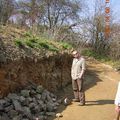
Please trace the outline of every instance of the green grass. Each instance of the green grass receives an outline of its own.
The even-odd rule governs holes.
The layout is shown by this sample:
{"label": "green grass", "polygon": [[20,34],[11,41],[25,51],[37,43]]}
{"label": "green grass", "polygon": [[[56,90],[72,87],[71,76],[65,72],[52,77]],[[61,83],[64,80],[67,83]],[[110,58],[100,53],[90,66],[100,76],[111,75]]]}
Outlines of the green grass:
{"label": "green grass", "polygon": [[120,60],[113,60],[109,58],[111,57],[107,57],[107,56],[103,54],[101,55],[97,53],[90,49],[85,49],[87,50],[83,50],[82,53],[83,55],[87,56],[92,57],[100,61],[110,65],[114,67],[115,68],[116,68],[120,67]]}
{"label": "green grass", "polygon": [[103,54],[99,54],[94,51],[90,49],[85,49],[87,50],[83,50],[82,53],[82,54],[86,56],[93,57],[96,59],[104,62],[105,61],[109,61],[110,59],[110,58]]}
{"label": "green grass", "polygon": [[15,45],[19,47],[23,46],[22,40],[18,39],[15,40]]}
{"label": "green grass", "polygon": [[31,47],[29,48],[34,48],[35,46],[33,45],[35,44],[30,41],[30,40],[26,40],[25,42],[27,46]]}
{"label": "green grass", "polygon": [[72,45],[68,43],[64,42],[60,42],[60,44],[63,48],[64,49],[71,49],[72,47]]}
{"label": "green grass", "polygon": [[15,41],[15,45],[19,47],[23,44],[24,45],[29,47],[32,48],[44,49],[49,51],[58,52],[61,50],[67,50],[72,48],[72,45],[69,44],[64,42],[58,42],[50,40],[47,40],[46,38],[34,36],[30,35],[30,33],[25,33],[24,38],[23,37],[21,41],[20,39]]}
{"label": "green grass", "polygon": [[106,61],[105,63],[110,65],[114,67],[115,68],[120,68],[120,60],[115,60],[117,61],[113,60],[108,60],[110,61]]}
{"label": "green grass", "polygon": [[32,33],[30,32],[26,32],[22,35],[24,35],[24,37],[32,37]]}
{"label": "green grass", "polygon": [[59,52],[59,49],[52,45],[49,45],[49,49],[50,51]]}
{"label": "green grass", "polygon": [[41,47],[50,51],[58,52],[60,50],[58,48],[47,41],[39,41],[39,43],[40,47]]}

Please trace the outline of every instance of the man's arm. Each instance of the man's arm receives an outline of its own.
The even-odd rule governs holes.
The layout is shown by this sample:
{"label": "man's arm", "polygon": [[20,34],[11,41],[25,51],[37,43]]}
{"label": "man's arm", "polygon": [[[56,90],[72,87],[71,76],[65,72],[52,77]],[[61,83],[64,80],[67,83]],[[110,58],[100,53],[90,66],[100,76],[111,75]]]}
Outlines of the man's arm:
{"label": "man's arm", "polygon": [[74,67],[76,66],[74,66],[76,59],[74,57],[73,60],[71,68],[71,76],[72,78],[74,71]]}
{"label": "man's arm", "polygon": [[82,65],[82,69],[79,76],[80,80],[83,76],[86,68],[85,67],[85,59],[83,57]]}

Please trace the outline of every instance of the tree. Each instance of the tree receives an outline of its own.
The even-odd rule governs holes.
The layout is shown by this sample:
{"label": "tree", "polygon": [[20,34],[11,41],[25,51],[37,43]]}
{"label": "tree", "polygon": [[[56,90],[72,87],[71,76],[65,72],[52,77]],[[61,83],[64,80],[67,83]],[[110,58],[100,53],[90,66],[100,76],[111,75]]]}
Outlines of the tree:
{"label": "tree", "polygon": [[0,23],[2,24],[6,24],[7,20],[8,21],[14,10],[14,0],[0,0]]}
{"label": "tree", "polygon": [[72,0],[43,0],[43,2],[45,9],[45,14],[43,18],[44,24],[46,24],[50,27],[48,28],[51,29],[64,25],[63,24],[73,21],[71,22],[77,21],[75,20],[79,18],[79,13],[82,7],[82,3],[78,0],[70,1]]}
{"label": "tree", "polygon": [[106,51],[108,54],[109,42],[111,41],[105,40],[105,14],[104,16],[105,12],[104,14],[105,10],[105,3],[102,3],[105,1],[101,0],[96,0],[95,5],[95,11],[94,15],[92,19],[92,32],[91,30],[92,37],[91,42],[95,52],[99,53],[100,54],[104,54],[102,53],[106,54]]}
{"label": "tree", "polygon": [[47,27],[47,31],[49,35],[50,34],[54,37],[56,37],[64,26],[68,26],[67,29],[67,30],[72,28],[73,25],[74,27],[77,23],[79,19],[80,13],[82,8],[82,4],[81,0],[73,0],[75,1],[67,0],[23,0],[18,2],[19,6],[18,10],[21,15],[23,19],[20,19],[21,23],[26,24],[27,24],[31,27],[35,26],[34,25],[38,27],[43,26],[45,27],[45,31]]}
{"label": "tree", "polygon": [[120,60],[120,24],[118,23],[114,23],[112,26],[112,30],[111,28],[112,31],[112,35],[111,36],[112,40],[110,46],[110,57],[114,59],[115,60]]}
{"label": "tree", "polygon": [[24,23],[28,23],[30,27],[34,26],[35,23],[39,21],[40,18],[41,20],[41,16],[42,17],[44,12],[43,7],[43,3],[42,5],[41,0],[21,0],[23,1],[19,1],[18,4],[19,5],[18,10],[19,12],[17,13],[21,14],[21,15],[24,19]]}

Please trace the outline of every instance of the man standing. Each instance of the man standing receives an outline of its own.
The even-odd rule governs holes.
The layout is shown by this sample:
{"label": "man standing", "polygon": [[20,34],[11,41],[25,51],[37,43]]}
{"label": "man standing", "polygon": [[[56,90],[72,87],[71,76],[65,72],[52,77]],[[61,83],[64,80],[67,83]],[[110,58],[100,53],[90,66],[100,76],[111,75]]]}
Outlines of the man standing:
{"label": "man standing", "polygon": [[80,102],[79,105],[85,105],[85,95],[83,87],[83,83],[84,79],[83,80],[85,69],[85,60],[80,54],[78,51],[75,50],[72,52],[73,58],[74,56],[71,70],[72,84],[73,89],[74,93],[74,97],[76,97],[72,100],[75,102]]}

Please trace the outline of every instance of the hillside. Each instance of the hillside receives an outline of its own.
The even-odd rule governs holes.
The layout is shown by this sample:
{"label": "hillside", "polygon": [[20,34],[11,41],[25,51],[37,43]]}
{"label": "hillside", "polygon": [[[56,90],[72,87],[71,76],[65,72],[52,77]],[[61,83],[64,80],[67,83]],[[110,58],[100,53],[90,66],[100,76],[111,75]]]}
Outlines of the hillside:
{"label": "hillside", "polygon": [[70,53],[72,47],[70,44],[62,42],[57,42],[31,33],[31,32],[24,29],[18,29],[14,27],[8,26],[4,27],[2,27],[0,31],[0,83],[0,97],[6,96],[9,92],[13,92],[26,86],[31,82],[42,85],[47,89],[51,91],[55,91],[60,88],[61,88],[71,82],[70,73],[71,61],[72,61]]}
{"label": "hillside", "polygon": [[14,27],[8,26],[2,26],[0,30],[0,47],[1,45],[0,52],[0,60],[1,62],[5,62],[11,60],[16,60],[22,58],[29,57],[33,59],[38,58],[40,58],[44,56],[48,56],[53,54],[60,53],[69,52],[72,48],[72,46],[70,44],[62,42],[57,42],[47,38],[47,39],[44,37],[38,36],[34,34],[31,34],[33,33],[29,31],[31,30],[18,29]]}

